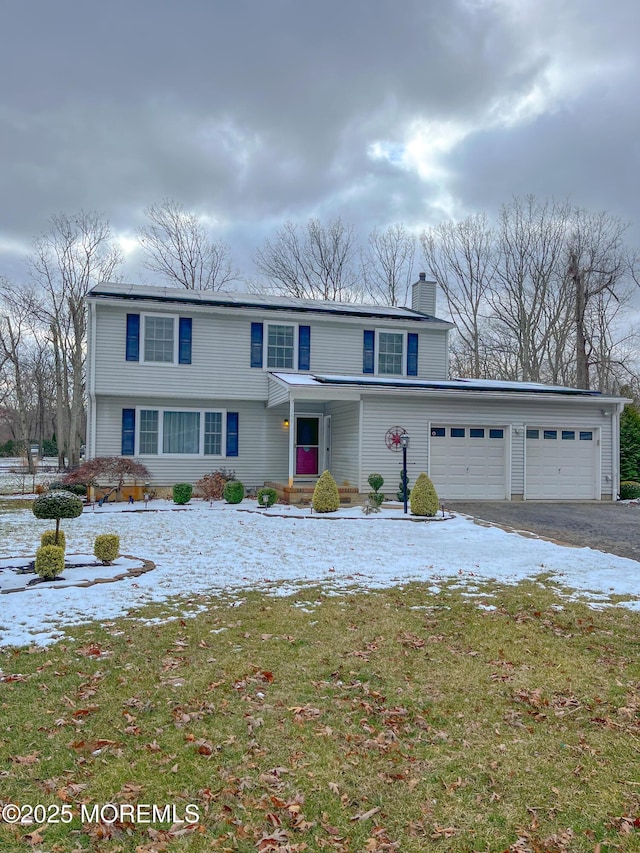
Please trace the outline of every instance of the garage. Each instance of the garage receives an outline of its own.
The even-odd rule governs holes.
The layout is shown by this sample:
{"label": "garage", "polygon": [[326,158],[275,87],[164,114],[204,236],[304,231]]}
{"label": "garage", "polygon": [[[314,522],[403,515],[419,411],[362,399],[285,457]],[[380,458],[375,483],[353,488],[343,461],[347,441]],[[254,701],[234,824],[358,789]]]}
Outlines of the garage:
{"label": "garage", "polygon": [[526,427],[525,498],[533,500],[595,499],[599,497],[599,472],[598,431],[593,429],[582,429],[571,426],[557,427]]}
{"label": "garage", "polygon": [[507,487],[507,441],[508,431],[505,427],[472,425],[434,425],[430,426],[429,457],[430,476],[440,497],[448,499],[482,499],[503,500],[509,497]]}

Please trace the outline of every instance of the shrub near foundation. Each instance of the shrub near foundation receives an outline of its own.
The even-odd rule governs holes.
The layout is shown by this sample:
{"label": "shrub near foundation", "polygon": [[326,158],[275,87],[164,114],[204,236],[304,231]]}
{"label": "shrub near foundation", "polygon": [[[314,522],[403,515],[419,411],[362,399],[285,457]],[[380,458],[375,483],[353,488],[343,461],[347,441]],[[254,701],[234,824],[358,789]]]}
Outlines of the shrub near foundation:
{"label": "shrub near foundation", "polygon": [[339,509],[340,501],[338,488],[335,480],[327,469],[325,470],[318,480],[314,489],[312,501],[313,510],[318,513],[322,513],[333,512]]}
{"label": "shrub near foundation", "polygon": [[257,495],[257,501],[260,506],[268,508],[274,505],[277,499],[277,493],[275,489],[268,487],[263,487],[258,490]]}
{"label": "shrub near foundation", "polygon": [[50,529],[42,532],[40,546],[57,545],[63,549],[63,552],[66,548],[66,537],[63,530],[59,530],[57,536],[58,536],[56,544],[56,530]]}
{"label": "shrub near foundation", "polygon": [[35,563],[35,571],[43,580],[52,580],[61,574],[64,568],[64,548],[54,545],[45,545],[37,549]]}
{"label": "shrub near foundation", "polygon": [[188,503],[192,497],[193,489],[191,483],[178,483],[173,486],[172,494],[173,502],[179,505],[183,505]]}
{"label": "shrub near foundation", "polygon": [[431,517],[435,516],[438,510],[438,497],[434,485],[426,473],[421,473],[418,477],[412,490],[410,496],[410,506],[412,515]]}
{"label": "shrub near foundation", "polygon": [[120,541],[119,536],[114,534],[101,534],[96,537],[94,544],[94,555],[105,565],[111,565],[117,557],[119,553]]}
{"label": "shrub near foundation", "polygon": [[244,486],[239,480],[234,480],[226,483],[223,493],[226,502],[232,504],[238,504],[244,499]]}

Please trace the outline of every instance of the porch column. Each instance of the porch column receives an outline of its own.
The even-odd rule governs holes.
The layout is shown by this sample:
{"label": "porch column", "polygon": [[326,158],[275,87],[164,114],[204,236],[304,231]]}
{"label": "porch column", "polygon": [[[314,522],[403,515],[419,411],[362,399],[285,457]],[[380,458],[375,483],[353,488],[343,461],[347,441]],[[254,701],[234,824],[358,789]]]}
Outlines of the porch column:
{"label": "porch column", "polygon": [[294,401],[290,396],[289,403],[289,448],[288,471],[288,484],[290,487],[293,485],[295,469],[295,406]]}

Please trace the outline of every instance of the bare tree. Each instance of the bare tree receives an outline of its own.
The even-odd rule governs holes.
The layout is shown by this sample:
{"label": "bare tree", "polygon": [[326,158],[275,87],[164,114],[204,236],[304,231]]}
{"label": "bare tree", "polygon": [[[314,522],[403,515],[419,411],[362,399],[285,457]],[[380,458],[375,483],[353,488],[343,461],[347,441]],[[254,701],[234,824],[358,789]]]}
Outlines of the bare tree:
{"label": "bare tree", "polygon": [[211,239],[203,225],[196,215],[187,211],[177,201],[166,199],[160,204],[154,204],[144,211],[150,223],[139,230],[139,240],[145,255],[144,264],[147,269],[161,276],[171,284],[183,287],[189,290],[204,290],[215,291],[222,290],[228,284],[239,279],[240,273],[231,261],[229,247],[224,241]]}
{"label": "bare tree", "polygon": [[339,216],[324,225],[317,219],[310,219],[304,229],[288,221],[278,232],[274,240],[266,239],[254,256],[254,262],[259,272],[269,281],[269,285],[275,292],[292,297],[336,301],[354,301],[359,298],[357,273],[355,265],[356,245],[352,226],[345,226]]}
{"label": "bare tree", "polygon": [[31,397],[32,387],[27,367],[27,348],[31,337],[29,323],[30,316],[28,306],[20,296],[20,291],[4,278],[0,282],[0,356],[5,368],[6,393],[13,403],[12,407],[17,417],[18,428],[16,437],[24,448],[27,460],[28,472],[34,474],[35,466],[31,448],[31,417],[33,410],[33,401]]}
{"label": "bare tree", "polygon": [[483,363],[484,339],[491,339],[488,297],[495,273],[495,235],[484,214],[475,214],[458,223],[446,222],[425,231],[420,238],[426,266],[443,290],[449,310],[467,356],[469,377],[479,377],[485,374]]}
{"label": "bare tree", "polygon": [[[570,309],[570,301],[560,263],[564,249],[567,224],[570,218],[570,207],[566,204],[539,204],[533,195],[522,199],[517,198],[501,209],[497,237],[495,274],[489,297],[493,315],[498,323],[506,329],[517,356],[517,377],[525,381],[544,381],[546,367],[545,360],[550,350],[551,344],[560,329],[565,333],[566,327],[565,319]],[[566,336],[561,341],[566,346]]]}
{"label": "bare tree", "polygon": [[393,224],[383,231],[374,229],[369,236],[367,248],[362,256],[363,279],[366,295],[376,303],[394,306],[406,305],[412,279],[416,239],[402,224]]}
{"label": "bare tree", "polygon": [[589,309],[602,293],[607,293],[618,301],[626,283],[632,278],[631,260],[624,243],[624,235],[628,227],[619,219],[603,212],[594,214],[576,208],[567,237],[565,266],[567,279],[573,290],[576,378],[577,388],[590,388],[589,358],[588,353],[589,347],[587,321]]}
{"label": "bare tree", "polygon": [[49,231],[36,239],[29,263],[32,277],[38,288],[34,295],[32,310],[46,328],[53,348],[56,402],[56,428],[60,465],[78,466],[84,405],[86,315],[85,298],[89,289],[101,281],[111,280],[122,259],[119,251],[112,242],[109,224],[101,215],[93,212],[81,212],[74,216],[59,214],[52,217]]}

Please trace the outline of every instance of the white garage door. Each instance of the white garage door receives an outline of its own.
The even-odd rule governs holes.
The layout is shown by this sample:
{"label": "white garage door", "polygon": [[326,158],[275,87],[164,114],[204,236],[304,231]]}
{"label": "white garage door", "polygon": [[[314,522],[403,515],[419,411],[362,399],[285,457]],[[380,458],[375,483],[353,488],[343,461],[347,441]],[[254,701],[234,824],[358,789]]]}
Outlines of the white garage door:
{"label": "white garage door", "polygon": [[529,499],[592,499],[599,497],[596,493],[599,477],[597,443],[597,434],[595,430],[582,430],[569,426],[565,427],[528,427],[526,433],[526,474],[525,497]]}
{"label": "white garage door", "polygon": [[503,428],[483,426],[444,426],[432,425],[430,436],[430,476],[440,497],[451,499],[494,499],[501,500],[507,498],[505,452],[507,431]]}

